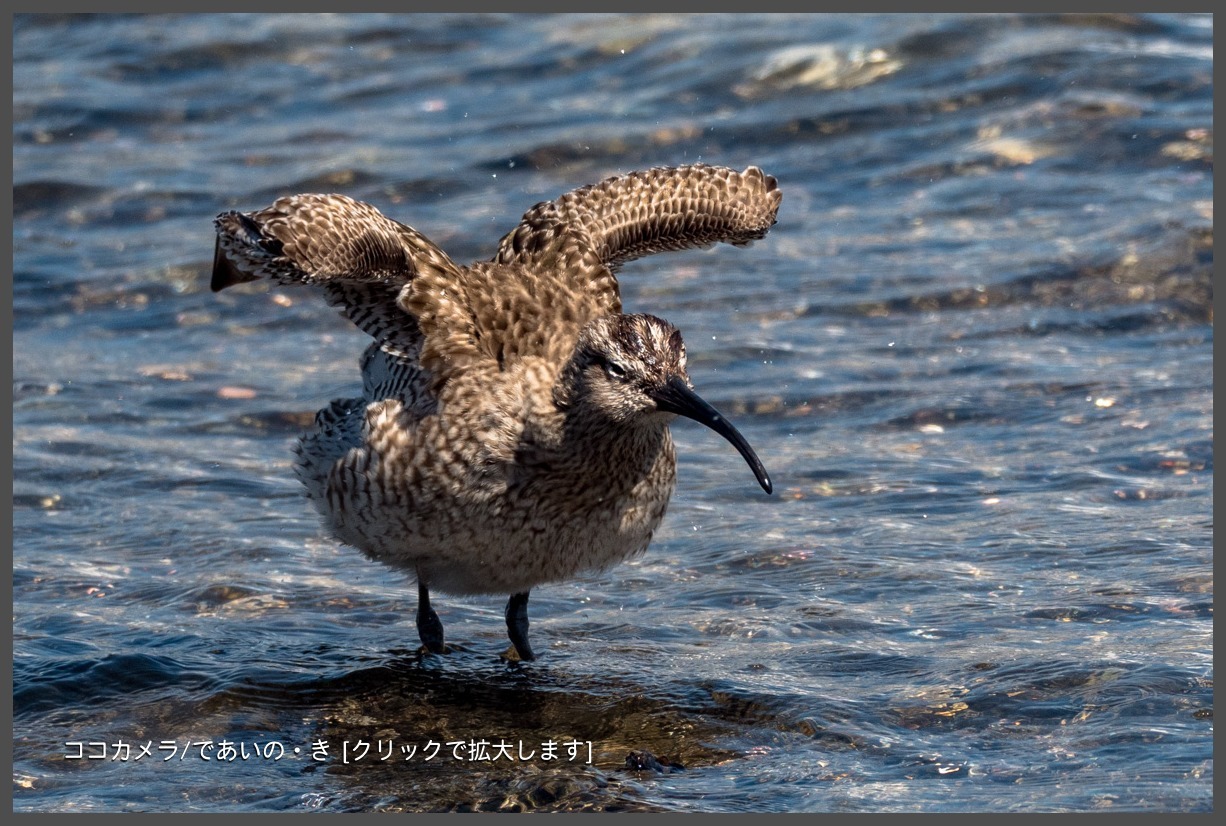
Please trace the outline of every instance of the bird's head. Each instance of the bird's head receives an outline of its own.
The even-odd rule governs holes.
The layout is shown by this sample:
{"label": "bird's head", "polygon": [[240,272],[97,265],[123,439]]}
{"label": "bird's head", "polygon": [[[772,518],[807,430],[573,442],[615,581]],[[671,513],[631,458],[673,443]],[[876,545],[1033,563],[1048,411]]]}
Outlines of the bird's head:
{"label": "bird's head", "polygon": [[680,331],[663,319],[647,314],[612,314],[592,320],[582,328],[573,354],[554,398],[569,415],[587,417],[618,427],[646,427],[667,422],[678,415],[695,420],[714,430],[732,443],[746,460],[763,489],[770,494],[772,486],[766,471],[750,445],[733,425],[693,390],[686,369],[686,354]]}

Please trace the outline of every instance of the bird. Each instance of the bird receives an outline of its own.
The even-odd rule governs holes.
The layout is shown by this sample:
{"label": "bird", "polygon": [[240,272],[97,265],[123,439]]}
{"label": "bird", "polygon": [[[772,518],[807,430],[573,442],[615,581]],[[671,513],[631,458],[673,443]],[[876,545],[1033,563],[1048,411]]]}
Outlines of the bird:
{"label": "bird", "polygon": [[650,254],[726,243],[742,247],[764,237],[775,222],[782,195],[776,179],[753,165],[741,172],[704,163],[618,174],[536,205],[501,239],[493,259],[460,266],[419,231],[385,216],[376,207],[341,194],[301,194],[283,197],[257,212],[224,211],[215,218],[216,241],[211,286],[214,292],[255,279],[312,286],[372,340],[360,358],[362,393],[324,406],[295,446],[295,473],[333,536],[375,560],[414,575],[418,588],[416,622],[422,656],[450,651],[430,593],[509,595],[504,616],[511,645],[502,656],[511,662],[536,659],[529,640],[528,599],[533,587],[607,569],[646,550],[665,513],[676,482],[676,453],[669,426],[678,416],[695,420],[720,434],[739,452],[768,496],[773,484],[756,452],[731,422],[693,390],[680,331],[651,313],[623,313],[617,274],[622,264]]}

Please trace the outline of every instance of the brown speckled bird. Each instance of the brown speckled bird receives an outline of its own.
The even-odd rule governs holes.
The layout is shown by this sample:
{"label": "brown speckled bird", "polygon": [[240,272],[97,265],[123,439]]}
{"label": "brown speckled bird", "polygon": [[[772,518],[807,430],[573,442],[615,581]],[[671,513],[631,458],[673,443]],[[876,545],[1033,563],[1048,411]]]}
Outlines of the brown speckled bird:
{"label": "brown speckled bird", "polygon": [[510,593],[505,620],[513,647],[505,656],[531,661],[526,604],[531,587],[610,566],[645,550],[665,513],[675,482],[675,452],[668,425],[679,414],[720,432],[741,453],[768,494],[773,487],[755,452],[735,428],[691,389],[681,335],[670,323],[651,315],[623,314],[615,272],[623,263],[653,253],[725,242],[742,246],[767,234],[782,198],[775,179],[753,166],[742,172],[705,165],[650,169],[608,179],[533,207],[501,242],[494,260],[460,267],[419,232],[343,195],[296,194],[250,214],[228,211],[218,216],[212,290],[259,278],[321,286],[328,301],[374,339],[361,358],[363,394],[330,403],[297,445],[296,473],[333,534],[372,558],[415,573],[419,592],[417,628],[427,651],[445,652],[442,624],[430,604],[429,589],[458,594]]}

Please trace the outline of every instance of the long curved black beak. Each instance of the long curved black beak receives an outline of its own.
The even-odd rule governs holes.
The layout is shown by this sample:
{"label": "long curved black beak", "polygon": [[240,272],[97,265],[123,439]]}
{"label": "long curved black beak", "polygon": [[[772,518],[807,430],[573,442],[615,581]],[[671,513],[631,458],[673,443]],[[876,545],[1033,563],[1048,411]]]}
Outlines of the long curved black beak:
{"label": "long curved black beak", "polygon": [[773,492],[773,486],[765,469],[753,449],[741,434],[722,414],[690,388],[682,378],[674,377],[652,395],[661,411],[669,412],[689,418],[710,428],[728,440],[746,460],[762,488],[769,494]]}

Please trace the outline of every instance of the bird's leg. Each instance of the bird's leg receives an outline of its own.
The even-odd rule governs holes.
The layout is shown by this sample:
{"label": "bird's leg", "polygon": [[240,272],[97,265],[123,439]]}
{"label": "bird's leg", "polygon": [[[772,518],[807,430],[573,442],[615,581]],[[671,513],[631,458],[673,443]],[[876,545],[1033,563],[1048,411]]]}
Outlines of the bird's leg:
{"label": "bird's leg", "polygon": [[531,661],[535,659],[534,655],[528,641],[529,620],[527,610],[529,592],[525,591],[511,596],[506,607],[505,617],[509,636],[516,655],[522,661]]}
{"label": "bird's leg", "polygon": [[416,620],[419,636],[426,650],[432,653],[439,654],[446,653],[443,626],[438,616],[431,606],[428,588],[419,578],[418,587],[419,600],[417,610]]}

